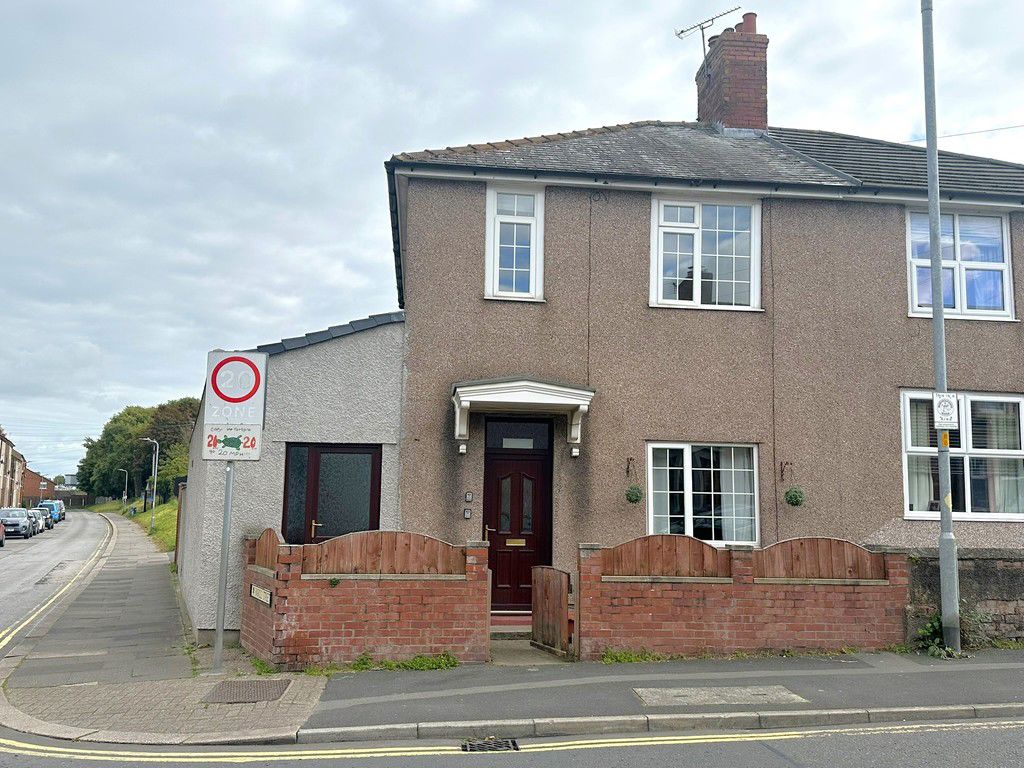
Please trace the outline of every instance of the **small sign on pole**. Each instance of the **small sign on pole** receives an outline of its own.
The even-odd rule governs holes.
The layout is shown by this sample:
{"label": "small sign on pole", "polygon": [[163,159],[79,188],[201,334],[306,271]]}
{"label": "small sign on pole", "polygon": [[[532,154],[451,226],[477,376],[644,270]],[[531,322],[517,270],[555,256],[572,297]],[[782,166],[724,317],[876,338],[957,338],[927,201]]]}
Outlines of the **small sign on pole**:
{"label": "small sign on pole", "polygon": [[959,411],[956,394],[936,391],[933,395],[933,414],[935,430],[940,431],[955,430],[959,429]]}
{"label": "small sign on pole", "polygon": [[258,461],[261,454],[265,396],[267,355],[263,353],[214,351],[209,353],[205,391],[203,460],[225,461],[225,492],[219,570],[216,624],[212,672],[219,672],[222,665],[232,500],[235,460]]}

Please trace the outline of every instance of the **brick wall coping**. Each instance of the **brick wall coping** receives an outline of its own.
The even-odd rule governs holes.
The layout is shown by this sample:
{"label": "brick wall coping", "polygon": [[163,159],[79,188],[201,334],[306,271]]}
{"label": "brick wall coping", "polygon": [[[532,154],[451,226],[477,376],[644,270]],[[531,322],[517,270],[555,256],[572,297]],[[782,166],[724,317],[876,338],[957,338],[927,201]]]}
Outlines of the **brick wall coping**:
{"label": "brick wall coping", "polygon": [[[967,548],[960,546],[958,550],[958,559],[963,560],[989,559],[1018,561],[1024,560],[1024,549],[1002,548]],[[938,549],[934,547],[914,547],[910,548],[885,545],[867,545],[866,548],[873,552],[885,554],[905,554],[910,558],[938,558]]]}
{"label": "brick wall coping", "polygon": [[677,576],[636,576],[628,575],[624,576],[608,575],[601,575],[601,582],[638,583],[689,583],[732,584],[734,580],[730,577],[699,577]]}
{"label": "brick wall coping", "polygon": [[246,567],[267,577],[272,578],[276,578],[276,574],[274,570],[253,564],[250,564]]}
{"label": "brick wall coping", "polygon": [[363,573],[356,574],[348,573],[330,574],[308,573],[301,573],[300,580],[362,580],[385,581],[466,581],[468,577],[464,574],[423,573],[401,574]]}
{"label": "brick wall coping", "polygon": [[589,551],[606,549],[605,545],[598,543],[580,543],[578,546],[579,550],[585,550]]}
{"label": "brick wall coping", "polygon": [[807,585],[859,586],[888,586],[890,583],[888,579],[843,579],[807,578],[762,577],[753,578],[754,584]]}

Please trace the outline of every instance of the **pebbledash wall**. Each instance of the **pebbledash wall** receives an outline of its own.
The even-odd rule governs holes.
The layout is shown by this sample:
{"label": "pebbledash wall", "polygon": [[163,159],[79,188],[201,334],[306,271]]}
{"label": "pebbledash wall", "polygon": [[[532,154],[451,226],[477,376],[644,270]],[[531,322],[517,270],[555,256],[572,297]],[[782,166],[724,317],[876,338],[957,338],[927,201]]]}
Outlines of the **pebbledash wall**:
{"label": "pebbledash wall", "polygon": [[[257,462],[236,462],[232,518],[226,629],[237,632],[240,625],[239,605],[242,587],[243,540],[268,528],[280,530],[283,510],[285,448],[288,442],[363,443],[382,444],[380,528],[399,528],[398,476],[399,468],[398,446],[402,397],[403,322],[401,312],[376,319],[381,323],[334,338],[269,355],[267,371],[267,390],[262,458]],[[182,514],[178,571],[184,601],[196,638],[207,638],[215,626],[219,555],[224,496],[224,463],[202,460],[202,406],[200,421],[193,433],[189,454],[189,473]]]}
{"label": "pebbledash wall", "polygon": [[351,662],[365,652],[375,659],[403,660],[418,654],[451,654],[463,662],[488,662],[490,654],[490,595],[486,542],[468,542],[463,548],[410,532],[369,532],[350,534],[316,545],[283,545],[275,530],[268,530],[257,540],[247,541],[242,606],[241,645],[250,653],[285,670],[299,670],[311,665]]}
{"label": "pebbledash wall", "polygon": [[[452,541],[481,536],[484,455],[482,419],[472,416],[467,454],[461,456],[453,436],[452,383],[518,375],[596,389],[584,423],[580,457],[571,459],[565,440],[565,417],[556,419],[553,483],[554,566],[574,571],[579,541],[624,541],[648,532],[646,503],[627,504],[623,491],[633,481],[645,486],[648,441],[751,443],[758,444],[760,544],[806,535],[834,536],[875,545],[928,546],[936,540],[938,523],[903,519],[900,388],[931,388],[932,370],[929,320],[908,316],[906,210],[902,205],[762,198],[761,313],[649,307],[651,193],[547,186],[544,195],[544,303],[484,299],[485,183],[417,178],[400,181],[398,193],[405,199],[403,229],[408,369],[402,451],[417,458],[403,463],[401,485],[403,525]],[[967,391],[1020,392],[1024,374],[1024,324],[951,319],[946,325],[951,389]],[[955,526],[961,548],[1021,547],[1024,524],[958,521]],[[1024,214],[1012,213],[1009,220],[1016,307],[1024,307]],[[804,487],[808,502],[797,509],[781,499],[789,484]],[[472,519],[463,520],[462,508],[472,507]]]}

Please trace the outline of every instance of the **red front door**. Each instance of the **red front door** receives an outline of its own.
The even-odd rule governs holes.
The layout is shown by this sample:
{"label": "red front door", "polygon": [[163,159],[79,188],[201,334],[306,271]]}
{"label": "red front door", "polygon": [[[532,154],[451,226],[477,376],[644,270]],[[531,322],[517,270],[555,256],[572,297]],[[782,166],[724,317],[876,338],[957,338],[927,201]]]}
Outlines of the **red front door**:
{"label": "red front door", "polygon": [[490,543],[489,558],[492,575],[492,609],[497,610],[531,610],[532,568],[536,565],[551,565],[551,500],[550,455],[518,455],[508,452],[489,452],[485,458],[484,507],[485,534]]}

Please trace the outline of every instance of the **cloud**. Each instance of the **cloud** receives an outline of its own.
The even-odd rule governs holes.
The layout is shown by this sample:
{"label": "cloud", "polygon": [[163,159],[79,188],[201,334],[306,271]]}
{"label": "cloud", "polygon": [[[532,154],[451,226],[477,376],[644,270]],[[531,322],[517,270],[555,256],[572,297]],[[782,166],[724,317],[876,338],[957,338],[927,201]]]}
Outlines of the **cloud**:
{"label": "cloud", "polygon": [[[0,294],[6,325],[0,345],[0,419],[35,466],[48,473],[73,471],[83,439],[126,403],[150,404],[200,390],[207,349],[243,348],[396,308],[384,163],[393,152],[648,119],[694,119],[699,37],[677,40],[672,31],[708,16],[707,4],[612,2],[331,2],[327,0],[187,0],[163,5],[105,0],[84,4],[18,0],[0,5]],[[913,2],[814,3],[765,3],[758,24],[770,36],[770,116],[776,124],[832,129],[903,141],[921,134],[920,19]],[[1024,123],[1024,107],[1005,95],[1023,67],[1014,35],[1022,11],[994,2],[943,4],[936,15],[941,132]],[[946,140],[950,148],[1024,161],[1021,131]]]}

